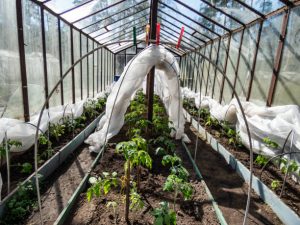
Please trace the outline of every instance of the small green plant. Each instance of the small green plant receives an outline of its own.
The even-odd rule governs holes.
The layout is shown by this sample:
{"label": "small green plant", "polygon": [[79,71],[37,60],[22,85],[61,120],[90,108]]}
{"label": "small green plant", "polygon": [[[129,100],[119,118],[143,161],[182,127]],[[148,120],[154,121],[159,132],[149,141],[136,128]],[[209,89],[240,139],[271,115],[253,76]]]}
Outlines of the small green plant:
{"label": "small green plant", "polygon": [[89,180],[92,185],[87,191],[87,199],[90,203],[91,199],[95,196],[98,197],[108,194],[112,187],[117,187],[118,185],[118,181],[117,174],[118,173],[114,172],[111,174],[107,172],[103,172],[101,177],[97,178],[93,177],[92,176]]}
{"label": "small green plant", "polygon": [[83,115],[77,118],[75,118],[73,122],[74,122],[74,126],[75,130],[77,128],[83,128],[85,127],[85,123],[87,119],[86,116]]}
{"label": "small green plant", "polygon": [[25,163],[24,163],[20,166],[22,167],[21,172],[22,173],[27,174],[31,174],[33,170],[33,168],[31,164],[27,162]]}
{"label": "small green plant", "polygon": [[175,145],[173,140],[170,137],[166,136],[160,136],[158,137],[150,140],[151,144],[156,145],[154,146],[159,146],[166,150],[169,153],[173,153],[175,151],[176,145]]}
{"label": "small green plant", "polygon": [[287,159],[283,158],[279,161],[284,165],[281,168],[282,173],[284,173],[285,175],[285,173],[289,174],[297,171],[299,167],[297,163],[293,160],[292,159],[289,163]]}
{"label": "small green plant", "polygon": [[141,197],[137,192],[136,184],[133,181],[133,186],[130,191],[130,210],[137,211],[143,209],[144,205],[144,202],[143,202]]}
{"label": "small green plant", "polygon": [[56,141],[59,142],[59,140],[63,135],[65,132],[65,125],[63,124],[52,124],[54,123],[50,124],[49,130],[50,134],[50,137],[55,138]]}
{"label": "small green plant", "polygon": [[172,174],[168,176],[165,182],[163,189],[165,191],[174,192],[174,197],[173,195],[174,203],[173,207],[175,211],[176,200],[179,193],[180,192],[181,192],[184,198],[184,200],[188,200],[191,199],[193,193],[193,189],[190,183],[187,182],[180,178],[174,174]]}
{"label": "small green plant", "polygon": [[108,203],[107,201],[106,207],[108,208],[112,208],[113,210],[114,216],[115,224],[117,224],[117,211],[118,203],[114,201],[109,201]]}
{"label": "small green plant", "polygon": [[271,185],[272,190],[276,190],[280,187],[281,183],[279,180],[272,180]]}
{"label": "small green plant", "polygon": [[262,139],[262,140],[268,148],[269,147],[270,147],[275,149],[279,147],[278,143],[276,143],[276,142],[271,140],[269,137],[266,137]]}
{"label": "small green plant", "polygon": [[265,166],[267,164],[268,160],[268,158],[266,158],[266,157],[262,155],[258,155],[255,160],[255,163],[261,166]]}
{"label": "small green plant", "polygon": [[218,125],[220,125],[218,120],[210,116],[208,116],[205,121],[205,126],[212,127],[216,128],[220,126]]}
{"label": "small green plant", "polygon": [[[11,149],[13,147],[14,147],[18,148],[22,146],[22,143],[20,141],[8,139],[7,142],[7,149],[9,153]],[[2,165],[2,161],[6,156],[6,144],[3,140],[2,143],[0,146],[0,155],[1,161],[0,165]]]}
{"label": "small green plant", "polygon": [[89,99],[89,100],[85,102],[84,106],[83,115],[88,118],[93,118],[98,115],[98,111],[96,109],[96,101],[94,100]]}
{"label": "small green plant", "polygon": [[170,165],[173,167],[177,165],[180,165],[182,162],[181,158],[179,157],[174,153],[173,157],[172,155],[165,155],[162,160],[162,164],[163,166]]}
{"label": "small green plant", "polygon": [[187,171],[185,167],[183,167],[181,158],[179,157],[174,153],[174,155],[165,155],[162,160],[162,165],[164,166],[169,165],[171,166],[170,169],[171,174],[173,174],[177,176],[185,181],[187,181],[189,176],[189,172]]}
{"label": "small green plant", "polygon": [[161,202],[159,208],[155,208],[151,213],[154,217],[155,218],[154,223],[154,225],[176,225],[176,214],[173,210],[169,209],[169,204],[166,202]]}

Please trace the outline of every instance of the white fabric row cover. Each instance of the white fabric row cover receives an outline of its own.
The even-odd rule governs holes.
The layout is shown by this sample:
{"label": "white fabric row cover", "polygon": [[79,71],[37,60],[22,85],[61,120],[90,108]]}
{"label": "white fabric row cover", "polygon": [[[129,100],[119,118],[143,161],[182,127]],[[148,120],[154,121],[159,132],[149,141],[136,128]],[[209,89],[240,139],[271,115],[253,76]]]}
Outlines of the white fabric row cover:
{"label": "white fabric row cover", "polygon": [[[250,102],[242,101],[241,103],[246,116],[249,127],[252,140],[253,151],[258,154],[269,156],[273,156],[277,154],[281,153],[284,143],[288,135],[291,131],[293,132],[286,144],[285,152],[294,151],[300,151],[300,107],[297,105],[289,105],[269,107],[258,106]],[[215,100],[207,96],[201,96],[200,100],[200,93],[195,93],[186,87],[182,89],[182,95],[187,98],[191,98],[195,99],[195,104],[197,108],[205,108],[209,109],[210,115],[220,121],[226,121],[234,125],[239,133],[243,144],[249,149],[249,141],[244,120],[243,119],[242,114],[236,99],[234,97],[228,105],[221,105]],[[267,147],[262,139],[268,137],[280,146],[276,149]],[[300,160],[300,154],[293,154],[292,159],[296,160],[299,164]]]}
{"label": "white fabric row cover", "polygon": [[124,124],[124,117],[131,100],[134,96],[137,90],[141,87],[146,76],[154,65],[156,69],[155,80],[155,84],[160,83],[160,94],[165,104],[169,119],[173,124],[175,131],[171,135],[177,139],[184,137],[184,125],[185,121],[183,116],[183,112],[179,80],[179,66],[177,61],[173,54],[161,46],[150,45],[130,61],[126,66],[118,81],[114,85],[110,94],[108,97],[106,107],[106,112],[98,124],[97,132],[91,134],[85,142],[91,146],[89,147],[90,151],[99,152],[100,149],[107,141],[118,133]]}
{"label": "white fabric row cover", "polygon": [[[0,145],[3,141],[5,136],[6,131],[7,139],[14,140],[18,141],[22,143],[22,147],[15,147],[13,146],[10,150],[10,152],[21,152],[25,151],[30,148],[34,144],[34,140],[36,131],[36,126],[38,122],[39,113],[31,117],[31,119],[27,124],[23,121],[15,119],[7,118],[0,118]],[[48,123],[58,123],[63,116],[67,117],[71,117],[73,113],[73,118],[79,118],[83,112],[83,108],[84,104],[88,99],[77,102],[74,104],[70,104],[52,107],[48,109],[44,110],[41,121],[40,125],[40,129],[44,132],[48,129]],[[108,87],[106,91],[98,93],[94,99],[101,98],[99,97],[104,97],[106,92],[108,93],[110,88]]]}

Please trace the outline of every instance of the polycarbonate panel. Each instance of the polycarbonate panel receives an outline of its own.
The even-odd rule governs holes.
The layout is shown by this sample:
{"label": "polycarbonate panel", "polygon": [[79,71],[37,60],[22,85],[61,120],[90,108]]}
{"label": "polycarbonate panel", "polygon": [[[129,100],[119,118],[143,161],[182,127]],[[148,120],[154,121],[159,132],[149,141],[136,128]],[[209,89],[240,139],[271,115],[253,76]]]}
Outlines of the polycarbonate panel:
{"label": "polycarbonate panel", "polygon": [[240,43],[242,32],[237,32],[239,33],[234,33],[231,37],[230,47],[228,60],[227,63],[226,77],[228,78],[231,85],[229,85],[228,81],[225,80],[224,86],[223,93],[222,103],[228,104],[231,101],[232,97],[233,89],[232,91],[231,84],[232,86],[234,85],[235,75],[236,77],[235,72],[237,68],[237,64],[239,51]]}
{"label": "polycarbonate panel", "polygon": [[26,63],[27,83],[28,89],[29,111],[31,116],[39,112],[41,108],[45,101],[44,75],[43,64],[43,52],[41,30],[41,20],[40,7],[31,1],[29,0],[24,0],[22,5],[23,7],[23,17],[24,37],[25,57]]}
{"label": "polycarbonate panel", "polygon": [[120,2],[120,0],[107,0],[105,1],[93,1],[71,11],[62,15],[62,17],[71,22],[74,22],[91,14],[104,9],[109,6],[118,2]]}
{"label": "polycarbonate panel", "polygon": [[249,83],[251,76],[251,71],[253,63],[254,55],[256,46],[258,29],[259,29],[259,24],[257,24],[249,28],[245,29],[244,34],[241,52],[240,61],[238,70],[238,74],[236,82],[236,86],[235,89],[238,95],[241,100],[245,100],[246,99]]}
{"label": "polycarbonate panel", "polygon": [[[58,25],[58,21],[56,17],[49,13],[48,14],[45,10],[45,30],[46,42],[47,64],[48,84],[48,88],[49,94],[60,79],[60,71],[59,50],[59,46]],[[51,106],[56,106],[61,104],[61,85],[59,85],[55,90],[55,91],[50,99],[49,104]]]}
{"label": "polycarbonate panel", "polygon": [[[161,4],[158,6],[161,10],[162,11],[176,18],[181,21],[185,22],[196,30],[201,31],[199,32],[204,33],[212,38],[216,37],[217,36],[208,30],[198,25],[197,23],[201,24],[221,35],[225,33],[225,31],[220,27],[216,25],[192,11],[185,7],[173,1],[169,3],[168,2],[168,7],[165,6]],[[164,18],[167,17],[164,13],[160,15]],[[184,14],[182,15],[178,14],[177,12]],[[178,11],[176,12],[174,10]]]}
{"label": "polycarbonate panel", "polygon": [[116,75],[121,75],[126,64],[126,62],[125,55],[117,54],[116,57]]}
{"label": "polycarbonate panel", "polygon": [[149,1],[141,0],[128,0],[126,1],[121,3],[107,9],[106,10],[96,14],[92,16],[82,20],[74,24],[76,26],[81,29],[85,27],[88,27],[82,31],[86,32],[91,32],[96,30],[103,26],[123,19],[128,17],[133,14],[148,7],[149,9],[150,5]]}
{"label": "polycarbonate panel", "polygon": [[1,0],[0,3],[0,66],[0,117],[14,118],[18,119],[23,120],[23,109],[22,90],[20,68],[20,64],[18,42],[18,38],[16,16],[16,1],[6,0]]}
{"label": "polycarbonate panel", "polygon": [[[88,59],[88,95],[89,97],[93,97],[93,88],[94,90],[93,82],[94,84],[93,79],[94,74],[93,63],[93,54],[89,54]],[[93,41],[90,39],[88,39],[88,52],[92,51],[93,49]]]}
{"label": "polycarbonate panel", "polygon": [[[87,57],[85,57],[82,61],[82,93],[83,99],[87,98],[88,94],[88,76]],[[87,52],[87,37],[83,35],[81,35],[81,54],[82,56],[86,54]]]}
{"label": "polycarbonate panel", "polygon": [[300,105],[300,90],[299,92],[300,78],[299,74],[300,68],[300,6],[291,10],[287,31],[287,35],[285,41],[282,58],[281,68],[279,74],[273,102],[272,106],[273,105],[282,105],[293,104]]}
{"label": "polycarbonate panel", "polygon": [[217,60],[217,55],[218,51],[219,41],[214,41],[212,45],[212,51],[211,58],[212,64],[211,62],[210,64],[209,71],[208,81],[206,89],[206,95],[209,96],[213,96],[212,91],[215,78],[215,67],[212,63],[216,64]]}
{"label": "polycarbonate panel", "polygon": [[263,27],[260,42],[257,58],[256,66],[253,80],[252,89],[250,97],[250,100],[255,103],[261,105],[265,105],[266,103],[268,93],[272,76],[277,47],[278,47],[279,40],[281,29],[282,19],[283,15],[281,14],[268,19],[265,21]]}
{"label": "polycarbonate panel", "polygon": [[[221,40],[219,54],[218,64],[218,68],[224,71],[225,67],[226,60],[227,56],[227,51],[229,42],[229,38],[227,37],[226,37],[222,39]],[[221,92],[220,94],[222,83],[222,82],[224,78],[221,72],[219,71],[217,71],[215,79],[214,89],[213,98],[218,101],[219,101],[220,97]]]}
{"label": "polycarbonate panel", "polygon": [[[94,60],[94,73],[93,77],[94,87],[94,96],[97,92],[97,83],[98,67],[98,57],[97,52],[96,50],[93,54]],[[97,48],[97,45],[94,41],[94,49]]]}
{"label": "polycarbonate panel", "polygon": [[100,49],[97,51],[98,55],[98,67],[97,82],[97,92],[100,92],[101,90],[101,68],[102,70],[101,63],[101,49]]}
{"label": "polycarbonate panel", "polygon": [[[75,91],[75,100],[77,101],[81,100],[81,67],[79,62],[75,67],[74,70]],[[73,29],[73,44],[74,58],[74,62],[75,62],[80,59],[80,34],[77,30]]]}
{"label": "polycarbonate panel", "polygon": [[[201,1],[189,0],[181,0],[183,3],[196,10],[205,16],[222,25],[228,28],[229,29],[235,29],[239,27],[241,25],[224,14],[213,8]],[[201,16],[201,20],[204,22],[205,22],[209,21],[207,20],[202,17]]]}
{"label": "polycarbonate panel", "polygon": [[52,0],[44,4],[55,12],[58,13],[59,13],[63,12],[76,6],[80,5],[85,2],[89,1],[91,0],[63,0],[65,1],[59,0]]}
{"label": "polycarbonate panel", "polygon": [[[62,22],[61,23],[61,35],[62,65],[62,70],[63,76],[71,66],[71,41],[70,30],[70,26]],[[72,103],[72,74],[71,70],[65,78],[64,77],[63,86],[64,104],[68,104]]]}
{"label": "polycarbonate panel", "polygon": [[105,89],[105,85],[106,87],[105,83],[106,75],[106,49],[103,48],[102,51],[102,65],[101,63],[102,67],[102,79],[101,77],[102,87],[104,91]]}

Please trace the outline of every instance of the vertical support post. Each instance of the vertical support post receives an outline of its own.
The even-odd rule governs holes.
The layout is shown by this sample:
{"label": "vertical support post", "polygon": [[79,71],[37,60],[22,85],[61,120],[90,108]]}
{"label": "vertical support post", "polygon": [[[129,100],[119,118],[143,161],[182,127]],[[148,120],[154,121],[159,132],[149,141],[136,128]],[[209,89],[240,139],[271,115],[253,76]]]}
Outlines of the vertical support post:
{"label": "vertical support post", "polygon": [[[71,65],[75,64],[74,63],[74,48],[73,37],[74,39],[73,34],[73,29],[70,25],[70,30],[71,46]],[[73,67],[72,72],[72,102],[74,105],[75,101],[75,71]]]}
{"label": "vertical support post", "polygon": [[116,54],[114,54],[114,75],[116,75],[116,64],[115,66],[116,62]]}
{"label": "vertical support post", "polygon": [[[152,67],[147,77],[147,98],[148,108],[147,115],[147,119],[152,122],[153,114],[153,105],[154,85],[154,81],[155,71],[155,67]],[[150,22],[150,37],[152,40],[156,38],[156,30],[157,18],[158,0],[151,0],[150,19],[149,24]]]}
{"label": "vertical support post", "polygon": [[[202,92],[202,83],[204,79],[204,69],[205,61],[206,61],[203,57],[202,62],[202,71],[201,78],[199,86],[199,88]],[[203,55],[207,54],[206,53],[207,45],[204,46],[204,51]],[[202,96],[202,93],[201,94]]]}
{"label": "vertical support post", "polygon": [[284,44],[287,32],[287,29],[290,12],[290,8],[288,8],[285,13],[283,20],[281,29],[281,33],[279,42],[276,54],[273,71],[272,78],[269,89],[267,102],[266,105],[271,107],[273,99],[275,91],[278,78],[280,69],[281,67],[282,57]]}
{"label": "vertical support post", "polygon": [[[44,10],[41,6],[40,8],[41,14],[41,27],[42,41],[43,59],[43,65],[44,77],[44,81],[45,99],[49,98],[48,97],[48,78],[47,67],[46,46],[45,28]],[[46,103],[46,108],[49,108],[49,102]]]}
{"label": "vertical support post", "polygon": [[262,30],[264,20],[263,22],[263,19],[260,23],[259,29],[257,37],[256,45],[255,48],[254,57],[250,74],[250,79],[247,93],[246,100],[247,101],[249,101],[251,93],[253,80],[255,71],[256,64],[257,58],[260,42]]}
{"label": "vertical support post", "polygon": [[[237,80],[239,68],[240,60],[241,53],[243,41],[245,29],[245,27],[244,27],[241,34],[240,45],[239,44],[238,55],[237,62],[235,70],[235,76],[233,85],[234,91],[235,89]],[[232,99],[234,96],[234,92],[232,92]]]}
{"label": "vertical support post", "polygon": [[[60,77],[61,79],[63,74],[62,61],[62,50],[61,41],[62,43],[61,38],[61,21],[59,17],[58,20],[58,28],[59,44],[59,56],[60,72]],[[61,81],[61,104],[64,105],[63,86],[63,81]]]}
{"label": "vertical support post", "polygon": [[[231,40],[231,35],[230,33],[228,41],[228,45],[226,53],[225,65],[224,66],[224,72],[225,76],[227,76],[226,74],[228,61],[229,59],[229,55]],[[225,82],[225,78],[223,76],[221,85],[220,94],[219,103],[223,102],[222,101],[223,95],[224,86]]]}
{"label": "vertical support post", "polygon": [[102,63],[103,57],[103,48],[99,49],[101,50],[100,55],[101,61],[100,59],[101,67],[101,73],[100,77],[101,87],[101,91],[103,91],[103,61]]}
{"label": "vertical support post", "polygon": [[22,5],[22,1],[18,0],[16,0],[16,11],[17,17],[18,37],[19,52],[20,62],[20,70],[21,76],[22,92],[23,102],[24,118],[25,122],[29,121],[30,118],[29,113],[29,109],[28,90],[27,81],[26,66],[24,42],[23,24]]}

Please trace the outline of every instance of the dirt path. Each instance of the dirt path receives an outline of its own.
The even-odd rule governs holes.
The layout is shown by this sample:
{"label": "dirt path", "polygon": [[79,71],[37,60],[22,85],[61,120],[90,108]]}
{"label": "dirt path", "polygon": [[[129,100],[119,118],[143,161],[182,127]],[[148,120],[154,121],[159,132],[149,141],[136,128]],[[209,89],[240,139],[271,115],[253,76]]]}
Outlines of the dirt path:
{"label": "dirt path", "polygon": [[[242,224],[244,215],[246,203],[248,185],[240,177],[226,162],[220,155],[212,149],[210,145],[199,139],[196,162],[207,185],[218,204],[228,224],[237,225]],[[264,224],[282,224],[282,223],[268,205],[266,204],[253,192],[250,207],[249,224],[253,225],[255,224],[259,225]],[[188,146],[194,157],[195,143],[196,138],[195,134],[196,130],[189,124],[186,124],[185,132],[192,141]]]}
{"label": "dirt path", "polygon": [[[62,165],[46,182],[47,189],[42,195],[42,209],[43,215],[44,225],[52,225],[57,218],[60,213],[63,209],[83,178],[85,174],[91,166],[94,159],[90,154],[86,145],[81,145],[74,154],[69,157]],[[24,224],[33,225],[40,225],[39,213],[35,210],[30,216]]]}

